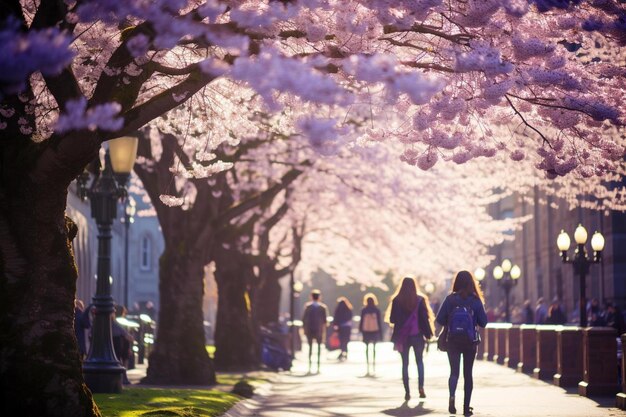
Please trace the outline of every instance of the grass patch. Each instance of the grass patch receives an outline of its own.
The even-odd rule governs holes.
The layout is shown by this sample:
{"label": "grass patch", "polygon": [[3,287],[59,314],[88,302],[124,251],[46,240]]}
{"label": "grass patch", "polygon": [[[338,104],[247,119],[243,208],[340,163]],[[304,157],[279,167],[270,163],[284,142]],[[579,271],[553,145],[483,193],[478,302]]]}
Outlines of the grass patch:
{"label": "grass patch", "polygon": [[233,406],[241,398],[233,394],[212,390],[184,389],[140,388],[129,388],[118,394],[94,394],[94,399],[104,417],[135,417],[139,416],[152,417],[214,417],[222,414]]}

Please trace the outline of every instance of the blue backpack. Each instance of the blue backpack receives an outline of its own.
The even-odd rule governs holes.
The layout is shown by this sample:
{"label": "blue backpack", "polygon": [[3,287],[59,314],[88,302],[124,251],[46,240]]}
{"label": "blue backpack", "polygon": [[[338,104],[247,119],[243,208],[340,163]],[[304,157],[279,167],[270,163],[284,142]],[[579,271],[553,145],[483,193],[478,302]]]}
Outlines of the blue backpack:
{"label": "blue backpack", "polygon": [[448,319],[448,333],[447,340],[449,344],[461,348],[468,347],[478,343],[478,333],[474,324],[474,314],[472,308],[461,301],[461,304],[455,306],[450,313]]}

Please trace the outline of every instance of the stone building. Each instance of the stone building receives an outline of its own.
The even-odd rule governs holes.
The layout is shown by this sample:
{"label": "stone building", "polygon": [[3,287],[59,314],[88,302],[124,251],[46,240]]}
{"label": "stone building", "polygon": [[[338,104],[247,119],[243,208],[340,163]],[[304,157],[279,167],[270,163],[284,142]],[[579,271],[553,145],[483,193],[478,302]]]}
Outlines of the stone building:
{"label": "stone building", "polygon": [[[149,301],[153,303],[157,312],[159,307],[159,258],[163,250],[164,244],[158,220],[149,201],[144,201],[142,196],[131,193],[137,205],[137,211],[127,230],[124,223],[124,204],[118,204],[118,220],[113,223],[113,231],[111,261],[112,295],[116,304],[127,305],[132,310],[135,303],[143,305]],[[97,227],[91,213],[89,201],[80,201],[73,184],[67,199],[67,213],[78,225],[78,233],[73,243],[79,277],[78,276],[76,297],[89,304],[96,290],[97,254]],[[128,230],[128,249],[126,253],[125,239]],[[124,267],[128,261],[128,278]]]}
{"label": "stone building", "polygon": [[521,229],[514,232],[514,239],[492,249],[495,260],[486,268],[487,274],[484,284],[486,288],[488,305],[495,306],[504,298],[504,293],[492,276],[493,267],[507,257],[521,268],[522,274],[517,285],[511,291],[511,305],[521,305],[524,300],[530,300],[533,306],[538,298],[542,296],[547,303],[557,296],[572,321],[576,321],[579,305],[579,278],[574,272],[573,266],[562,262],[556,243],[557,237],[562,229],[570,235],[572,242],[569,254],[571,259],[574,255],[575,242],[573,235],[576,225],[581,224],[587,229],[589,237],[586,246],[589,258],[593,256],[590,242],[592,234],[597,230],[604,235],[606,242],[601,263],[591,265],[586,281],[587,299],[596,298],[600,300],[613,301],[622,308],[626,307],[626,214],[617,212],[606,213],[584,209],[569,210],[564,202],[560,202],[536,190],[530,197],[531,202],[516,195],[507,198],[491,206],[491,214],[496,218],[504,218],[531,215],[531,219],[525,223]]}

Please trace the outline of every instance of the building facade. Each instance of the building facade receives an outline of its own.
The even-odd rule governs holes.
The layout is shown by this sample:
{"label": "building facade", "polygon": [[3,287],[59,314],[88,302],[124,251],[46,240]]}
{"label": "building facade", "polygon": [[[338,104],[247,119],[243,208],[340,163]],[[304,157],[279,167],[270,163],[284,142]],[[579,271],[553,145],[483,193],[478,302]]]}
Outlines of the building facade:
{"label": "building facade", "polygon": [[497,306],[504,297],[503,289],[498,286],[492,275],[493,268],[507,258],[520,267],[522,274],[517,285],[511,291],[511,305],[520,305],[526,300],[530,300],[533,307],[540,296],[549,304],[552,299],[559,298],[571,322],[576,322],[579,308],[580,281],[572,265],[563,263],[556,243],[557,237],[561,230],[565,230],[571,237],[572,243],[569,254],[571,259],[574,255],[575,244],[573,236],[576,226],[581,223],[588,231],[587,251],[589,259],[593,256],[590,240],[593,233],[598,230],[604,235],[606,243],[601,263],[592,264],[586,278],[586,290],[587,300],[595,298],[601,301],[613,301],[623,309],[626,305],[626,214],[617,212],[606,213],[584,209],[569,210],[565,202],[559,201],[536,190],[526,198],[515,195],[506,198],[490,207],[493,218],[517,217],[531,215],[530,220],[524,223],[520,230],[514,232],[514,239],[492,249],[495,260],[486,268],[487,275],[483,284],[486,288],[488,306]]}
{"label": "building facade", "polygon": [[[126,227],[124,216],[124,206],[121,202],[118,207],[118,220],[114,221],[112,233],[111,256],[111,275],[112,283],[111,292],[116,304],[126,305],[129,310],[134,310],[136,303],[143,306],[150,301],[158,312],[159,304],[159,258],[165,246],[157,217],[153,215],[150,203],[142,200],[142,196],[130,193],[137,203],[137,211],[132,222]],[[96,223],[91,217],[90,202],[80,200],[72,184],[67,201],[67,215],[78,225],[78,233],[73,242],[74,253],[78,270],[78,276],[76,297],[84,301],[86,305],[90,304],[96,289],[97,255],[98,248]],[[128,233],[128,245],[126,246],[126,233]],[[128,265],[128,276],[126,276],[126,265]]]}

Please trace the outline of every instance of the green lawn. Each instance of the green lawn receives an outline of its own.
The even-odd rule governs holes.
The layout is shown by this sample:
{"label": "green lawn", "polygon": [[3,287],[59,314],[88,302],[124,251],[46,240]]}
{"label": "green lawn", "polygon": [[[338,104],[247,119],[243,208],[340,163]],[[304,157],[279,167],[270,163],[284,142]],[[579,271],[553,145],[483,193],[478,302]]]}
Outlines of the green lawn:
{"label": "green lawn", "polygon": [[224,413],[241,398],[232,394],[215,390],[183,389],[139,388],[129,388],[118,394],[94,394],[94,399],[104,417],[134,417],[139,416],[162,417],[213,417]]}

